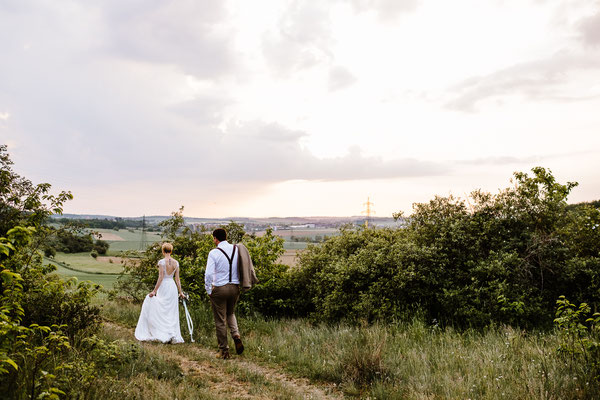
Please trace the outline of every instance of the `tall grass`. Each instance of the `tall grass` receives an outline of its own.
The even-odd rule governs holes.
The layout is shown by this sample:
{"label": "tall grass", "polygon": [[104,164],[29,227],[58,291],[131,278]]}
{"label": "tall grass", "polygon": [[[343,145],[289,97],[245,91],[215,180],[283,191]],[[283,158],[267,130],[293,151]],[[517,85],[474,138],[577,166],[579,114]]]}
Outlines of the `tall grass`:
{"label": "tall grass", "polygon": [[149,351],[139,344],[127,340],[119,332],[108,329],[104,329],[101,335],[103,339],[111,341],[117,345],[119,350],[119,363],[111,365],[112,370],[102,374],[83,391],[79,391],[78,395],[87,399],[162,399],[166,400],[175,398],[182,399],[208,399],[223,398],[206,389],[206,382],[196,377],[187,377],[183,375],[179,366],[173,361]]}
{"label": "tall grass", "polygon": [[[282,368],[288,372],[315,380],[337,383],[347,396],[389,399],[425,399],[430,398],[471,399],[579,399],[600,397],[600,384],[596,381],[585,381],[583,367],[570,364],[558,356],[559,336],[553,332],[528,332],[508,327],[493,327],[484,331],[443,329],[428,325],[418,318],[408,322],[395,321],[360,327],[344,325],[314,325],[305,320],[268,320],[258,316],[239,316],[238,321],[246,349],[242,357]],[[194,338],[199,345],[217,348],[211,311],[204,303],[191,306],[195,329]],[[103,310],[107,317],[129,326],[135,326],[140,307],[128,304],[108,304]],[[182,332],[186,332],[184,319],[181,315]]]}

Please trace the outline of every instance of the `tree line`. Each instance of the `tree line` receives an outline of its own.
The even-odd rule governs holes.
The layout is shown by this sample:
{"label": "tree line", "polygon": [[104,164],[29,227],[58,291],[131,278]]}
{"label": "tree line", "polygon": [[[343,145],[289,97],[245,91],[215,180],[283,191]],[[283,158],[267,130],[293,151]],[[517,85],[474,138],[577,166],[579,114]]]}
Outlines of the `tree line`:
{"label": "tree line", "polygon": [[87,219],[77,218],[62,218],[55,216],[53,216],[51,221],[62,225],[75,224],[89,228],[96,229],[111,229],[117,231],[121,229],[126,229],[130,228],[139,229],[146,227],[148,231],[153,231],[157,227],[147,224],[149,223],[142,220],[134,219],[124,219],[116,216],[114,219],[102,218]]}

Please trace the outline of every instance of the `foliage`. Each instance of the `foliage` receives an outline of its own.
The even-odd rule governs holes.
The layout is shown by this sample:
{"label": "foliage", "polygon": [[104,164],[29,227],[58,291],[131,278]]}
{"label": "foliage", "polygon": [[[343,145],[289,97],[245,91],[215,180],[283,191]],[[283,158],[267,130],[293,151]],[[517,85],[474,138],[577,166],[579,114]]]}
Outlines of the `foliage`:
{"label": "foliage", "polygon": [[185,226],[185,222],[183,216],[184,206],[181,206],[179,210],[172,213],[170,218],[159,223],[159,228],[161,228],[163,233],[163,237],[165,237],[169,240],[174,240],[177,236],[179,231]]}
{"label": "foliage", "polygon": [[95,251],[100,255],[105,255],[107,252],[109,248],[109,243],[103,240],[99,239],[97,239],[94,244],[93,249]]}
{"label": "foliage", "polygon": [[101,229],[110,229],[117,230],[129,228],[141,228],[145,226],[148,228],[148,221],[144,221],[141,219],[126,219],[118,217],[111,219],[106,218],[102,219],[98,218],[91,219],[69,218],[59,218],[54,216],[51,221],[63,225],[76,223],[85,226],[86,228]]}
{"label": "foliage", "polygon": [[45,183],[35,185],[27,179],[16,174],[11,167],[13,163],[10,159],[6,145],[0,145],[0,237],[5,237],[8,231],[17,225],[40,227],[51,214],[58,214],[62,212],[62,204],[66,201],[72,199],[72,194],[64,191],[55,196],[49,194],[52,185]]}
{"label": "foliage", "polygon": [[533,168],[532,175],[515,172],[512,186],[494,195],[480,191],[473,192],[468,200],[452,197],[436,197],[428,203],[415,204],[413,213],[402,229],[343,228],[338,236],[329,238],[321,245],[309,247],[300,257],[300,268],[289,270],[282,279],[289,284],[278,300],[282,306],[292,305],[296,315],[309,315],[320,321],[371,321],[379,319],[402,318],[418,311],[428,319],[459,326],[485,326],[495,322],[530,327],[551,325],[555,299],[561,295],[587,302],[594,307],[600,306],[600,211],[590,206],[567,208],[566,200],[575,183],[560,184],[545,168]]}
{"label": "foliage", "polygon": [[1,169],[0,206],[1,221],[0,234],[0,392],[8,398],[20,399],[29,398],[58,398],[66,394],[66,390],[77,378],[72,372],[77,361],[75,357],[83,341],[99,327],[99,308],[89,303],[98,290],[97,286],[86,283],[78,283],[74,280],[63,281],[53,274],[54,267],[42,263],[41,249],[45,249],[49,236],[55,232],[44,225],[51,213],[61,213],[63,202],[72,197],[70,193],[63,192],[57,196],[48,195],[50,184],[34,185],[28,180],[17,175],[10,168],[11,162],[4,146],[0,146]]}
{"label": "foliage", "polygon": [[97,253],[102,255],[106,254],[110,246],[108,242],[98,239],[94,242],[93,237],[93,233],[88,232],[80,225],[66,225],[59,229],[44,227],[47,233],[44,239],[44,243],[43,247],[46,254],[56,254],[56,252],[71,253],[76,253],[96,251]]}
{"label": "foliage", "polygon": [[581,303],[578,307],[563,296],[560,296],[557,305],[556,317],[554,322],[558,330],[561,341],[557,349],[558,354],[562,356],[567,361],[570,368],[577,371],[582,382],[590,383],[594,386],[600,383],[600,313],[597,312],[590,316],[591,310],[589,305],[585,303]]}

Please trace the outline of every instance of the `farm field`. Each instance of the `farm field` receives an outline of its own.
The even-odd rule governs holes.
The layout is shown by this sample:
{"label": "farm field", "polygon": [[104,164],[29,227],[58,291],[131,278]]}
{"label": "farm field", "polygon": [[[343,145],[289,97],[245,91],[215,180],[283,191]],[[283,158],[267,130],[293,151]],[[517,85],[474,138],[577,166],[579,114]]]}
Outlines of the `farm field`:
{"label": "farm field", "polygon": [[339,229],[333,228],[325,228],[321,229],[317,228],[312,229],[308,228],[301,229],[280,229],[273,232],[277,235],[287,240],[292,240],[292,237],[309,237],[313,239],[319,236],[321,237],[328,236],[336,235],[339,233]]}
{"label": "farm field", "polygon": [[[56,266],[58,268],[55,272],[63,277],[74,277],[78,279],[78,281],[90,281],[94,283],[102,285],[104,289],[111,290],[117,280],[118,274],[97,274],[71,270],[64,267],[60,264],[47,259],[45,259],[45,263],[48,263]],[[77,268],[76,265],[72,267]]]}
{"label": "farm field", "polygon": [[[141,230],[127,230],[123,229],[118,231],[107,229],[97,229],[96,231],[102,235],[101,239],[107,241],[110,245],[109,249],[107,254],[113,256],[119,255],[122,251],[141,250],[141,246],[142,234]],[[301,240],[307,238],[313,240],[317,240],[329,236],[338,235],[339,229],[328,228],[326,229],[305,229],[275,230],[274,234],[281,237],[285,240],[284,245],[284,249],[289,250],[300,250],[304,249],[308,246],[309,242]],[[145,245],[163,240],[159,233],[153,232],[146,232]],[[255,233],[260,236],[265,233],[263,230]]]}
{"label": "farm field", "polygon": [[[55,257],[55,260],[73,268],[93,273],[106,273],[119,274],[122,270],[122,259],[119,257],[107,257],[99,256],[96,260],[88,253],[62,253],[58,252]],[[112,259],[112,263],[108,261]]]}
{"label": "farm field", "polygon": [[[96,229],[95,231],[102,235],[101,239],[104,240],[110,244],[108,255],[118,255],[121,251],[137,250],[141,250],[142,246],[142,230],[130,230],[122,229],[118,231],[107,229]],[[155,232],[146,232],[145,236],[145,245],[160,241],[162,236]]]}
{"label": "farm field", "polygon": [[[107,229],[94,230],[102,235],[101,239],[107,241],[110,245],[107,256],[99,256],[96,260],[87,253],[56,253],[55,260],[79,271],[74,271],[55,263],[58,267],[57,273],[66,277],[76,277],[81,280],[87,280],[101,284],[106,288],[110,289],[116,280],[116,276],[102,275],[97,274],[119,274],[122,270],[122,259],[118,256],[125,251],[139,250],[141,245],[142,233],[140,229],[132,230],[122,229],[118,231]],[[284,246],[285,251],[278,262],[291,266],[297,266],[297,258],[298,252],[306,248],[309,243],[302,241],[291,241],[293,237],[313,239],[338,234],[339,230],[335,229],[292,229],[288,230],[278,230],[273,233],[285,239]],[[155,232],[146,232],[146,245],[161,240],[161,236]],[[257,232],[258,236],[265,232]]]}
{"label": "farm field", "polygon": [[[302,250],[306,248],[310,242],[305,240],[309,238],[314,241],[319,241],[326,237],[333,236],[339,234],[339,229],[331,228],[315,228],[313,229],[307,228],[301,229],[283,229],[275,230],[273,234],[282,238],[285,240],[284,247],[287,256],[289,250]],[[259,236],[264,235],[264,231],[254,232]],[[286,262],[283,263],[290,265]]]}
{"label": "farm field", "polygon": [[68,254],[58,252],[53,260],[47,259],[44,260],[57,267],[56,273],[64,277],[74,277],[81,281],[90,281],[102,285],[104,289],[109,290],[113,288],[118,276],[122,270],[122,258],[111,256],[100,256],[96,259],[92,258],[89,253],[72,253]]}
{"label": "farm field", "polygon": [[[119,256],[123,251],[140,250],[142,235],[141,230],[130,230],[122,229],[118,231],[107,229],[98,229],[95,231],[102,235],[101,239],[107,241],[110,245],[107,256],[99,256],[96,260],[87,253],[56,253],[55,260],[79,271],[74,271],[57,264],[58,268],[57,273],[63,276],[70,277],[74,276],[81,280],[87,280],[101,284],[110,289],[116,280],[116,275],[113,277],[100,275],[96,273],[109,274],[119,274],[122,270],[122,260]],[[284,245],[285,253],[280,257],[279,262],[293,267],[297,265],[297,258],[298,252],[306,248],[309,243],[301,241],[291,241],[293,237],[314,239],[327,236],[336,235],[339,231],[335,229],[300,229],[296,230],[280,230],[273,232],[285,240]],[[161,240],[161,236],[155,232],[146,232],[146,245]],[[257,232],[258,236],[265,232]]]}
{"label": "farm field", "polygon": [[278,260],[278,262],[289,266],[294,267],[298,265],[298,261],[297,256],[298,256],[299,250],[286,249],[284,253]]}

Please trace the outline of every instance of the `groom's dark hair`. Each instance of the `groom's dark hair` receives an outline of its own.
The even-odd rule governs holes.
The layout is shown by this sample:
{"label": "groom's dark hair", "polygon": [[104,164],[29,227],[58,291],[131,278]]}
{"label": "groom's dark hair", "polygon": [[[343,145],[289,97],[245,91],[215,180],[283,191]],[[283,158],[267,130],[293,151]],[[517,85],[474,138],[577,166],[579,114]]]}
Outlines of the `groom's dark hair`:
{"label": "groom's dark hair", "polygon": [[223,241],[227,240],[227,233],[225,229],[221,228],[218,228],[214,230],[212,234],[216,239],[220,241]]}

